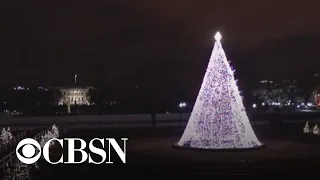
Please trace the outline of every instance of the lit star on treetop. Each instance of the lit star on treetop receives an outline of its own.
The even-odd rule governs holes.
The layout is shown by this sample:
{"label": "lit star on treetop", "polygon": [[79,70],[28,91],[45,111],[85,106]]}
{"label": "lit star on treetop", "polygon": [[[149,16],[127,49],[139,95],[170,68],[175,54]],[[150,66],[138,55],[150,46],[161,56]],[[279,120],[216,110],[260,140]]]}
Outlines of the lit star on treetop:
{"label": "lit star on treetop", "polygon": [[222,37],[223,36],[219,33],[221,32],[217,32],[214,37],[217,42],[221,42],[220,41]]}

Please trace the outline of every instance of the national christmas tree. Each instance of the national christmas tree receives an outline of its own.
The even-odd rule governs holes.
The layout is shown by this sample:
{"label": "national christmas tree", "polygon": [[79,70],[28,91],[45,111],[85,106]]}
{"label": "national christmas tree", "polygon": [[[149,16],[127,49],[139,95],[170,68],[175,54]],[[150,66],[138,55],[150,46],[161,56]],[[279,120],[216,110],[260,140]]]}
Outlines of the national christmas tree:
{"label": "national christmas tree", "polygon": [[261,147],[262,143],[257,138],[252,128],[246,113],[234,76],[234,72],[231,68],[225,54],[220,41],[222,37],[218,31],[215,36],[215,40],[216,40],[206,72],[192,112],[185,130],[180,140],[177,144],[178,147],[205,149],[244,149]]}

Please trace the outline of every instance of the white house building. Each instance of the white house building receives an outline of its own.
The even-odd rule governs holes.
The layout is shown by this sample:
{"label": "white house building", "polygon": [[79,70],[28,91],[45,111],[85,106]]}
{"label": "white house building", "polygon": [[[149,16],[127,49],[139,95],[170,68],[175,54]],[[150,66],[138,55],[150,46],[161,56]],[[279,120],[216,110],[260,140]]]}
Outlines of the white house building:
{"label": "white house building", "polygon": [[73,86],[59,87],[55,87],[61,94],[60,98],[58,102],[59,105],[89,105],[90,103],[90,96],[89,92],[91,88],[92,89],[94,88],[90,86],[81,86],[77,85],[77,76],[75,73],[74,78],[74,84]]}
{"label": "white house building", "polygon": [[92,87],[79,87],[73,86],[75,87],[59,87],[58,90],[60,91],[61,95],[61,97],[58,103],[61,105],[69,105],[67,104],[73,105],[77,104],[78,105],[89,105],[90,103],[90,97],[89,90],[94,88]]}

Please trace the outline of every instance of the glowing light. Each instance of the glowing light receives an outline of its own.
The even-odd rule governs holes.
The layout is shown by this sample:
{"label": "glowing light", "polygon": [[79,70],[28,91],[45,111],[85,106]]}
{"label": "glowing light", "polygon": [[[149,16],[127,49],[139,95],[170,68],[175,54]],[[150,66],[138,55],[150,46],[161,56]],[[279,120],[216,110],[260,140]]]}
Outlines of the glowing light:
{"label": "glowing light", "polygon": [[214,37],[217,42],[220,42],[222,37],[223,36],[219,33],[221,32],[217,32]]}
{"label": "glowing light", "polygon": [[179,102],[179,107],[181,108],[186,107],[186,103],[185,102],[181,102],[180,104]]}
{"label": "glowing light", "polygon": [[211,56],[202,84],[192,112],[187,125],[183,134],[177,145],[180,146],[192,148],[207,149],[244,149],[262,146],[262,143],[257,138],[252,128],[248,118],[232,71],[226,57],[220,41],[221,37],[218,32],[215,37],[216,41]]}
{"label": "glowing light", "polygon": [[303,130],[304,133],[310,133],[310,130],[308,122],[306,122],[306,123]]}
{"label": "glowing light", "polygon": [[265,103],[263,101],[262,106],[265,106]]}
{"label": "glowing light", "polygon": [[255,108],[258,106],[255,104],[253,104],[252,107]]}

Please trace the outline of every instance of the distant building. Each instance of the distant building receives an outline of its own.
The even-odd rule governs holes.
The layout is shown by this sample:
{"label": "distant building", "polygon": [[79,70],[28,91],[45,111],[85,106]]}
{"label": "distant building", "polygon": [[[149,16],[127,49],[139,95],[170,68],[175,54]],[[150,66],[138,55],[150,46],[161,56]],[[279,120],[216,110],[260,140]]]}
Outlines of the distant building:
{"label": "distant building", "polygon": [[87,86],[83,86],[77,85],[77,75],[75,75],[74,78],[74,84],[76,84],[72,86],[56,87],[54,88],[57,89],[60,91],[60,98],[58,102],[58,104],[63,105],[89,105],[90,103],[90,96],[89,92],[91,88],[92,89],[95,87]]}
{"label": "distant building", "polygon": [[272,84],[274,82],[270,80],[262,80],[261,79],[260,84]]}
{"label": "distant building", "polygon": [[58,90],[60,91],[61,95],[61,97],[58,103],[62,105],[68,105],[66,104],[75,105],[75,104],[82,105],[89,105],[90,103],[90,99],[89,90],[94,88],[92,87],[86,87],[74,86],[72,87],[59,87]]}

